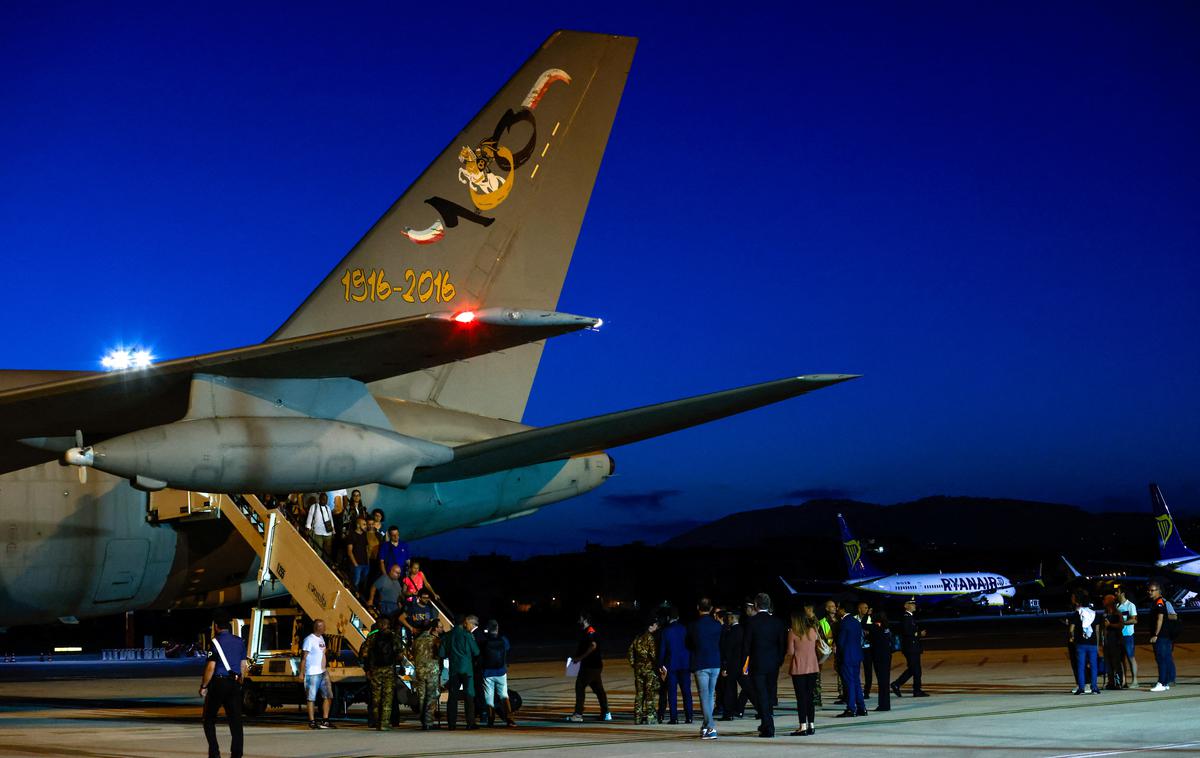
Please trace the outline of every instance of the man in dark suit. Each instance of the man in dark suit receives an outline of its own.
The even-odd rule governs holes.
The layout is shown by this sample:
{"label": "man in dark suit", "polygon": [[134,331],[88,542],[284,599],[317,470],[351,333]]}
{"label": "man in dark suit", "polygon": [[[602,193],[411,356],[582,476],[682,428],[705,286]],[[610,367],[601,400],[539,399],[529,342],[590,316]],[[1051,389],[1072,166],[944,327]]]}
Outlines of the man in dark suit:
{"label": "man in dark suit", "polygon": [[839,607],[838,613],[840,618],[837,631],[837,647],[840,654],[840,673],[846,685],[846,710],[837,717],[867,716],[860,674],[863,658],[863,627],[859,620],[849,612],[848,602],[844,601]]}
{"label": "man in dark suit", "polygon": [[921,654],[922,650],[921,640],[927,632],[920,628],[915,616],[917,607],[915,597],[905,601],[900,634],[900,649],[906,661],[906,669],[891,685],[891,689],[896,698],[901,696],[901,686],[911,678],[913,682],[913,697],[926,697],[929,695],[922,688]]}
{"label": "man in dark suit", "polygon": [[751,698],[760,717],[759,736],[766,738],[774,737],[773,705],[777,697],[778,672],[786,656],[788,627],[771,613],[771,600],[767,594],[759,593],[755,598],[756,613],[747,621],[743,649],[744,655],[748,660],[746,671],[750,678],[750,690]]}
{"label": "man in dark suit", "polygon": [[746,626],[740,622],[739,615],[733,612],[725,612],[725,625],[722,631],[721,644],[722,667],[721,686],[723,713],[721,720],[726,721],[741,717],[749,699],[748,678],[743,672],[744,660],[744,633]]}
{"label": "man in dark suit", "polygon": [[688,628],[679,621],[677,613],[672,613],[669,623],[662,632],[659,648],[660,675],[666,683],[670,712],[670,724],[678,724],[678,692],[682,691],[684,703],[685,722],[689,724],[693,722],[693,703],[691,690],[690,653],[686,643]]}

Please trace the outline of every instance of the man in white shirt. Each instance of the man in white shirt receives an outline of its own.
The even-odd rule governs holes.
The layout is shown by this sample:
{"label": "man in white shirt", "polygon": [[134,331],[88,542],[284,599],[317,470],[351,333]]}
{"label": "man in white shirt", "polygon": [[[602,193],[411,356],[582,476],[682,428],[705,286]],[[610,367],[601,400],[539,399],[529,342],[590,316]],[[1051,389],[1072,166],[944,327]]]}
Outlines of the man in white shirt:
{"label": "man in white shirt", "polygon": [[[305,688],[310,729],[327,729],[334,728],[328,719],[332,697],[332,688],[328,672],[327,652],[324,638],[325,624],[321,618],[313,621],[313,632],[304,639],[302,644],[299,675]],[[319,691],[322,698],[322,719],[320,723],[316,722],[314,704]]]}
{"label": "man in white shirt", "polygon": [[312,505],[308,513],[305,526],[313,545],[324,558],[328,559],[331,553],[334,530],[334,522],[332,509],[329,504],[329,497],[327,493],[321,492],[316,503]]}
{"label": "man in white shirt", "polygon": [[1121,631],[1125,654],[1125,659],[1128,663],[1130,671],[1125,678],[1125,687],[1138,688],[1138,668],[1135,656],[1136,647],[1134,641],[1135,626],[1137,621],[1137,609],[1135,604],[1127,598],[1123,588],[1116,587],[1116,596],[1118,601],[1117,610],[1121,614],[1124,624]]}

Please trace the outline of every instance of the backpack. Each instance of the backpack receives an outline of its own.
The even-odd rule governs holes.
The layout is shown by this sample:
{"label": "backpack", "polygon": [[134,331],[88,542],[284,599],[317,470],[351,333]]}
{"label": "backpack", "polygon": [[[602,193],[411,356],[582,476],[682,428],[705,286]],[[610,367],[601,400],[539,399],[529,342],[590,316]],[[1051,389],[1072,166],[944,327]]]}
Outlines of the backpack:
{"label": "backpack", "polygon": [[373,669],[385,668],[394,665],[396,659],[395,650],[395,636],[389,632],[375,634],[368,653],[368,662]]}

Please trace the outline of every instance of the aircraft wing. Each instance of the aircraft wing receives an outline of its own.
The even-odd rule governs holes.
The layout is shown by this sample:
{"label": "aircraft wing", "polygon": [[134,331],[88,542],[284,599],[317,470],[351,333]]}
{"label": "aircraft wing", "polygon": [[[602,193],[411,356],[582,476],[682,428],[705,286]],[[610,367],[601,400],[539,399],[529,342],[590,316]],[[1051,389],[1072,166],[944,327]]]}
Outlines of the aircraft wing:
{"label": "aircraft wing", "polygon": [[233,377],[280,378],[348,377],[368,382],[483,355],[598,325],[600,320],[552,312],[494,308],[472,312],[470,317],[448,313],[428,314],[325,332],[158,363],[148,368],[78,375],[0,390],[0,474],[55,459],[56,453],[20,445],[16,440],[33,437],[71,436],[77,428],[84,430],[89,442],[177,420],[186,414],[190,381],[194,372]]}
{"label": "aircraft wing", "polygon": [[448,463],[417,470],[412,482],[436,482],[456,480],[588,453],[661,435],[746,411],[852,379],[857,375],[825,374],[795,377],[603,415],[466,444],[454,448],[454,459]]}
{"label": "aircraft wing", "polygon": [[983,614],[956,616],[921,618],[920,623],[925,624],[936,624],[940,625],[960,623],[981,622],[1054,620],[1065,619],[1076,615],[1074,611],[1057,611],[1033,613],[1029,612],[1011,612],[995,615]]}

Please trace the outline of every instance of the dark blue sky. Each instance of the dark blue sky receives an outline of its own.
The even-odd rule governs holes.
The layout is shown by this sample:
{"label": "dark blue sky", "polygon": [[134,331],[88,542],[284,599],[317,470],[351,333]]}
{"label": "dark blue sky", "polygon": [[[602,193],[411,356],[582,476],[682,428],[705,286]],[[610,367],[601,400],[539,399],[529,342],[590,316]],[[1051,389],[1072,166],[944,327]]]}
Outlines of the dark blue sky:
{"label": "dark blue sky", "polygon": [[560,26],[635,35],[642,39],[559,308],[606,319],[604,331],[557,339],[546,351],[526,420],[542,424],[798,373],[854,372],[865,378],[739,418],[614,451],[621,474],[595,493],[516,522],[428,540],[430,551],[568,549],[590,540],[658,539],[688,523],[832,491],[882,503],[941,493],[1044,499],[1097,507],[1146,507],[1145,483],[1155,478],[1180,510],[1200,499],[1200,350],[1200,9],[1194,4],[784,4],[710,12],[695,4],[595,3],[587,12],[554,5],[358,5],[346,13],[304,4],[7,4],[0,9],[0,248],[3,259],[0,365],[16,368],[90,368],[116,342],[146,342],[166,358],[254,343],[268,335],[547,35]]}

